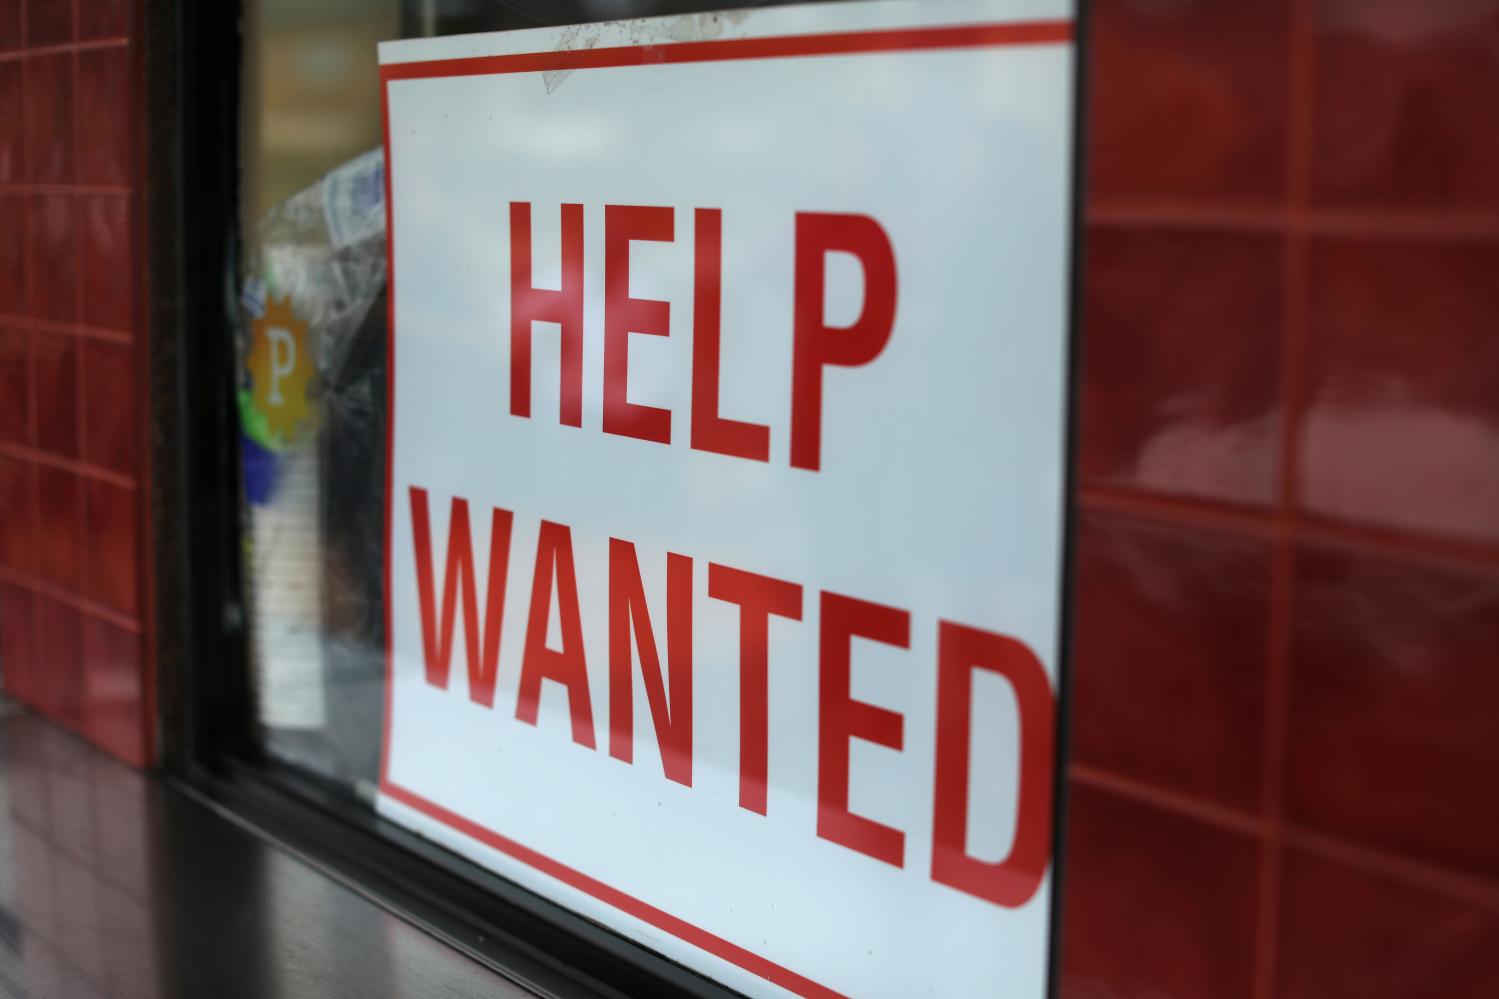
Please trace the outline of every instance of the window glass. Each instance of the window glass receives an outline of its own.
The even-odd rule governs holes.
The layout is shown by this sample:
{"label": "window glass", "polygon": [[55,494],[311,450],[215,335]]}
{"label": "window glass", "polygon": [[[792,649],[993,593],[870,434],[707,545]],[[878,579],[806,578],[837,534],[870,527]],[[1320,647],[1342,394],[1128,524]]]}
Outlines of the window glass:
{"label": "window glass", "polygon": [[242,266],[237,337],[243,494],[244,587],[255,732],[267,757],[329,782],[368,805],[375,795],[385,683],[383,604],[386,270],[384,195],[377,44],[380,40],[524,28],[768,4],[671,0],[246,0],[244,23],[241,210]]}

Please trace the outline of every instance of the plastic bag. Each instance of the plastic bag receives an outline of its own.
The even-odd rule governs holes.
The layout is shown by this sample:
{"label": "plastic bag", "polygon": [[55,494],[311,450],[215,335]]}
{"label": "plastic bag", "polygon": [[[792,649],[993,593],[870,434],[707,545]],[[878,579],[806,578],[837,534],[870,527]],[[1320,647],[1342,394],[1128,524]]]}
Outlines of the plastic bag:
{"label": "plastic bag", "polygon": [[383,592],[383,514],[385,413],[385,310],[386,258],[383,157],[378,149],[351,161],[275,207],[258,223],[241,301],[243,320],[238,335],[243,366],[240,393],[252,679],[265,750],[285,761],[368,792],[378,764],[384,677]]}

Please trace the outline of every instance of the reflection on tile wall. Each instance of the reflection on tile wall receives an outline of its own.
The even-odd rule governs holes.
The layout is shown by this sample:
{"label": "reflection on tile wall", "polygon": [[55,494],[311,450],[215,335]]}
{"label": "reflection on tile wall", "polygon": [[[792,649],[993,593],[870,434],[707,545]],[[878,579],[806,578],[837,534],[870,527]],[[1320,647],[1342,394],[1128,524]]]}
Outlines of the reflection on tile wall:
{"label": "reflection on tile wall", "polygon": [[1499,996],[1499,609],[1499,132],[1490,125],[1499,95],[1499,0],[1097,0],[1093,5],[1083,383],[1080,434],[1073,754],[1062,995],[1076,999],[1130,998]]}
{"label": "reflection on tile wall", "polygon": [[8,0],[0,4],[0,663],[6,691],[131,763],[145,765],[152,755],[141,559],[145,487],[143,402],[144,340],[140,299],[139,47],[133,36],[139,3],[119,0]]}

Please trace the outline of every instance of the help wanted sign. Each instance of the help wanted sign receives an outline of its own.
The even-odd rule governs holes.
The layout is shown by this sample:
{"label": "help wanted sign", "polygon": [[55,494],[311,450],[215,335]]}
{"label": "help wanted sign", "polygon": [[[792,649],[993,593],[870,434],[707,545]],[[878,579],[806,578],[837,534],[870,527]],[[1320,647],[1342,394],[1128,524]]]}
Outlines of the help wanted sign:
{"label": "help wanted sign", "polygon": [[1074,51],[1070,4],[1060,0],[840,3],[382,45],[392,264],[387,583],[389,669],[380,808],[390,818],[702,974],[753,995],[1042,997],[1048,990],[1058,669],[1064,538]]}

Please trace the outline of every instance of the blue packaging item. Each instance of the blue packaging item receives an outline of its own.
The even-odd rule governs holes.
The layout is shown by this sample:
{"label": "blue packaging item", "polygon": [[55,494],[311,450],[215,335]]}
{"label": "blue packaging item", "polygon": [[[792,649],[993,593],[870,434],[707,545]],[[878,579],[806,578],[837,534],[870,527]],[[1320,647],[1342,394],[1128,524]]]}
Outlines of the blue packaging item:
{"label": "blue packaging item", "polygon": [[268,503],[275,489],[278,461],[276,454],[257,443],[247,435],[241,433],[241,452],[243,456],[245,490],[248,501],[253,505],[262,506]]}

